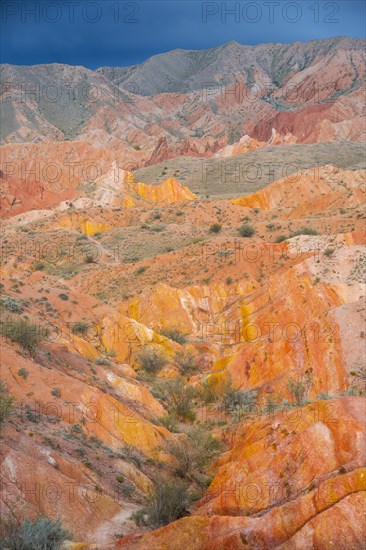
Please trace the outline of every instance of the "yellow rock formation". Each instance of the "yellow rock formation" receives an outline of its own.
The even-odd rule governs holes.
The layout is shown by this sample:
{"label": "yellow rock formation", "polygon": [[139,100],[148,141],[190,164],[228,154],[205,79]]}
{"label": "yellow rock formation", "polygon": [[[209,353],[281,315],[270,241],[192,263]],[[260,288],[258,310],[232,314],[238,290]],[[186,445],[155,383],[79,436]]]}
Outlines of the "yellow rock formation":
{"label": "yellow rock formation", "polygon": [[169,178],[157,186],[147,184],[140,182],[134,184],[134,189],[142,198],[148,202],[156,203],[160,202],[165,203],[169,203],[182,202],[188,200],[193,200],[197,197],[189,189],[173,178]]}

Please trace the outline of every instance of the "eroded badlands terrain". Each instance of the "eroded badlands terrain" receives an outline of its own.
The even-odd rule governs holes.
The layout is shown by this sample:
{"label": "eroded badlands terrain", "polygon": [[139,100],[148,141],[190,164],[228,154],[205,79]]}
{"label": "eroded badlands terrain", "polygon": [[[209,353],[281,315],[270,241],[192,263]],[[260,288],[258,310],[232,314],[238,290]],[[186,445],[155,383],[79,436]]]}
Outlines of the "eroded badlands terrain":
{"label": "eroded badlands terrain", "polygon": [[[196,81],[189,82],[183,91],[144,88],[137,97],[145,126],[130,143],[138,144],[132,165],[126,166],[130,151],[103,127],[95,140],[92,135],[101,119],[115,125],[118,108],[93,111],[92,121],[72,141],[66,141],[62,128],[52,132],[38,112],[30,116],[25,104],[20,105],[21,127],[14,118],[2,148],[1,197],[2,214],[1,355],[1,473],[2,477],[1,510],[4,517],[34,518],[40,515],[59,519],[70,534],[64,548],[82,549],[199,550],[302,550],[321,549],[362,550],[366,539],[365,470],[365,171],[362,138],[334,139],[335,133],[360,125],[361,63],[358,45],[344,38],[303,54],[298,46],[296,57],[307,60],[299,74],[278,72],[284,87],[291,76],[305,82],[317,69],[330,71],[349,61],[354,75],[344,73],[343,91],[318,106],[318,118],[303,128],[299,112],[283,122],[288,111],[258,98],[257,108],[269,122],[261,122],[252,132],[240,130],[237,140],[225,138],[211,148],[198,136],[196,145],[184,145],[185,136],[177,134],[166,144],[167,121],[154,122],[158,107],[166,114],[179,103],[190,103],[196,127],[207,125],[209,135],[217,116],[223,129],[236,104],[226,106],[229,115],[193,111]],[[243,177],[242,166],[250,156],[252,165],[268,166],[278,151],[277,170],[268,176]],[[262,55],[262,68],[253,66],[250,78],[260,82],[266,72],[267,49]],[[345,122],[336,122],[325,113],[341,100]],[[226,176],[221,167],[234,159],[240,178]],[[114,76],[106,67],[93,75],[110,86]],[[86,177],[81,167],[96,163],[98,175]],[[47,178],[41,164],[61,169]],[[226,51],[219,51],[211,62],[219,65]],[[78,163],[72,178],[63,167]],[[46,66],[37,69],[45,79],[51,69]],[[21,69],[4,67],[15,78]],[[146,120],[161,130],[149,133]],[[209,161],[212,171],[198,173]],[[135,82],[145,82],[136,68]],[[238,45],[229,43],[230,56]],[[339,46],[340,56],[331,55]]]}

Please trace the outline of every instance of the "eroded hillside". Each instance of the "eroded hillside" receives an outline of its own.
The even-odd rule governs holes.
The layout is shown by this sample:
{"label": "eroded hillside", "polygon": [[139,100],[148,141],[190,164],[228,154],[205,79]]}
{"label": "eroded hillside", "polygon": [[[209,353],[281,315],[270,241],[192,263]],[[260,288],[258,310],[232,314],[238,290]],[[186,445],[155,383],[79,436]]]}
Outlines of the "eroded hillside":
{"label": "eroded hillside", "polygon": [[[344,170],[329,165],[280,179],[255,194],[236,199],[200,199],[174,178],[152,187],[125,170],[116,176],[113,162],[92,187],[75,186],[71,194],[39,211],[27,208],[12,216],[10,199],[4,204],[9,217],[3,222],[2,287],[2,379],[14,401],[2,429],[2,511],[28,518],[40,513],[58,519],[85,548],[197,549],[244,548],[330,548],[332,542],[353,549],[362,548],[365,480],[364,431],[365,406],[364,391],[365,255],[364,170]],[[168,486],[171,478],[181,490],[179,507],[168,520],[151,512],[155,487]],[[198,457],[197,437],[206,455]]]}
{"label": "eroded hillside", "polygon": [[140,166],[183,155],[207,157],[238,141],[247,133],[255,141],[271,144],[364,141],[365,40],[337,37],[303,43],[245,46],[232,41],[217,48],[193,51],[178,50],[152,57],[140,65],[129,67],[104,67],[95,71],[61,64],[26,66],[2,65],[1,143],[81,141],[110,149],[123,148],[130,161]]}
{"label": "eroded hillside", "polygon": [[[340,37],[303,43],[243,46],[233,41],[210,50],[175,50],[131,67],[105,67],[95,70],[65,65],[3,66],[0,190],[2,225],[0,309],[1,321],[0,447],[2,484],[0,499],[0,546],[19,550],[9,542],[20,530],[53,531],[53,550],[182,550],[363,550],[365,539],[365,422],[366,418],[365,321],[365,203],[364,40]],[[50,86],[62,93],[56,102],[47,95]]]}

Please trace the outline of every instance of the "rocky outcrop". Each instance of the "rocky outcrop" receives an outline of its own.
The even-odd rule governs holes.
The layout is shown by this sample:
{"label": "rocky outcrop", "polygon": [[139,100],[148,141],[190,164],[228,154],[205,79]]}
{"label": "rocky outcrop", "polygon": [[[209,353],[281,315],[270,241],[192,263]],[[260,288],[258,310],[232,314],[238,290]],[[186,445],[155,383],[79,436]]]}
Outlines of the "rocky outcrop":
{"label": "rocky outcrop", "polygon": [[254,139],[247,135],[244,135],[239,141],[231,145],[226,146],[213,155],[216,158],[223,158],[240,155],[257,149],[266,146],[266,142],[260,142]]}
{"label": "rocky outcrop", "polygon": [[[115,548],[134,549],[150,548],[156,550],[180,548],[179,544],[198,550],[244,549],[255,548],[266,550],[273,548],[331,548],[335,543],[361,550],[366,532],[362,519],[365,501],[366,479],[363,423],[365,404],[362,398],[348,397],[333,401],[319,402],[316,408],[312,405],[293,411],[286,411],[281,414],[273,414],[254,423],[240,425],[231,433],[231,449],[219,463],[219,470],[202,501],[198,502],[191,517],[182,519],[149,534],[131,536],[116,543]],[[348,517],[347,526],[341,521],[345,513]]]}
{"label": "rocky outcrop", "polygon": [[163,160],[170,158],[172,158],[173,154],[168,145],[167,138],[163,137],[158,140],[158,141],[156,146],[150,157],[145,164],[146,166],[150,165],[155,164]]}
{"label": "rocky outcrop", "polygon": [[286,210],[288,216],[294,218],[317,213],[329,209],[354,207],[363,203],[365,199],[365,170],[351,171],[343,170],[329,165],[293,174],[275,182],[259,192],[232,200],[233,204],[254,208],[269,210],[281,208]]}
{"label": "rocky outcrop", "polygon": [[[85,166],[81,167],[83,160],[79,160],[77,168],[69,156],[70,151],[57,144],[55,153],[59,152],[65,156],[64,163],[62,160],[45,162],[44,157],[47,153],[47,147],[24,147],[23,153],[20,146],[16,147],[18,153],[26,155],[27,160],[23,162],[5,161],[8,167],[12,166],[12,170],[16,176],[9,176],[3,175],[1,190],[2,195],[1,204],[2,211],[6,217],[18,215],[32,209],[42,210],[54,207],[62,211],[72,208],[79,209],[91,208],[97,206],[108,207],[113,206],[132,207],[147,202],[171,203],[194,199],[195,195],[186,187],[171,177],[157,186],[135,181],[133,173],[121,166],[131,167],[127,162],[122,164],[116,159],[108,165],[106,160],[111,158],[109,154],[102,154],[100,160],[95,156],[97,151],[89,146],[85,146],[86,152],[94,152],[85,162]],[[80,223],[83,228],[83,232],[88,235],[110,228],[103,225],[93,227],[89,220],[80,218]],[[49,164],[53,166],[58,172],[58,181],[49,187],[46,173]],[[85,180],[87,165],[95,170],[91,181]],[[36,162],[27,155],[37,155],[37,150],[42,159]],[[64,227],[70,227],[74,224],[68,222],[65,217]],[[9,160],[14,153],[8,147]],[[32,178],[33,165],[35,171]]]}
{"label": "rocky outcrop", "polygon": [[149,185],[139,182],[134,185],[134,189],[145,201],[155,203],[172,203],[181,202],[189,200],[193,200],[197,197],[189,189],[181,184],[175,178],[169,178],[157,186]]}
{"label": "rocky outcrop", "polygon": [[207,141],[203,138],[199,139],[195,138],[187,139],[181,144],[169,146],[166,138],[161,136],[156,146],[149,159],[145,161],[144,166],[150,166],[166,160],[180,156],[206,157],[210,157],[217,151],[219,151],[222,145],[219,141]]}

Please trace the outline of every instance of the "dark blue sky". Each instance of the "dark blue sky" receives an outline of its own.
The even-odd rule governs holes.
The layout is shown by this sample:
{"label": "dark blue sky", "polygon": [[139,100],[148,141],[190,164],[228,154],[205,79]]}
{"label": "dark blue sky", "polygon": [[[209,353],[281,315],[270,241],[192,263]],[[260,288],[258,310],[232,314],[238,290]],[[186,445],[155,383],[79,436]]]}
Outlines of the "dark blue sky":
{"label": "dark blue sky", "polygon": [[361,0],[339,0],[332,2],[328,0],[299,0],[292,2],[287,0],[221,1],[204,2],[200,0],[138,0],[134,1],[102,0],[98,1],[68,0],[1,0],[1,62],[22,65],[57,62],[94,68],[105,65],[124,66],[138,63],[155,54],[178,48],[191,49],[202,49],[216,46],[233,39],[242,44],[256,44],[264,42],[291,42],[338,36],[365,37],[365,2]]}

